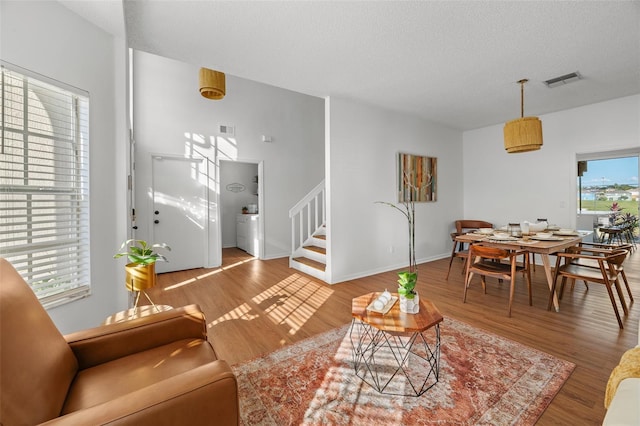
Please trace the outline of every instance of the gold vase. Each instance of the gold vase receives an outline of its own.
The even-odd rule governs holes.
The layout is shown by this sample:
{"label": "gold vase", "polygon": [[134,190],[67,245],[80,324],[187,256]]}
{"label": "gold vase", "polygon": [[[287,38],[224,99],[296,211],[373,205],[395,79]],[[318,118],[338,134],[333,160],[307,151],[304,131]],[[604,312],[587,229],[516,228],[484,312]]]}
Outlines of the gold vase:
{"label": "gold vase", "polygon": [[146,289],[154,287],[156,283],[155,263],[147,265],[142,265],[131,263],[125,266],[126,278],[126,286],[129,291],[142,291]]}

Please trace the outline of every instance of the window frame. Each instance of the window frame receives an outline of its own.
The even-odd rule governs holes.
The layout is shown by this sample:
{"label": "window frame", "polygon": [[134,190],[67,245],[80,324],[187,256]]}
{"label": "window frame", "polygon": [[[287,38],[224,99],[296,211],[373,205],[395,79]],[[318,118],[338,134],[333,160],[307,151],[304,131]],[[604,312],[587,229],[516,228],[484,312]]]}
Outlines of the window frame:
{"label": "window frame", "polygon": [[90,275],[90,203],[89,124],[90,98],[88,92],[0,60],[0,255],[10,261],[32,289],[45,308],[55,307],[91,295]]}
{"label": "window frame", "polygon": [[[636,158],[638,161],[638,168],[637,172],[640,173],[640,148],[634,148],[630,149],[625,149],[591,153],[582,153],[576,155],[577,171],[577,179],[576,188],[577,200],[576,209],[577,215],[588,215],[597,216],[608,215],[608,212],[593,210],[586,208],[581,209],[583,199],[582,196],[584,186],[581,179],[583,174],[581,172],[587,172],[588,168],[587,164],[592,161],[613,160],[631,158]],[[640,211],[640,200],[638,207],[632,214],[638,214]],[[579,163],[584,163],[583,169],[581,171],[581,167]],[[605,186],[603,181],[603,187]]]}

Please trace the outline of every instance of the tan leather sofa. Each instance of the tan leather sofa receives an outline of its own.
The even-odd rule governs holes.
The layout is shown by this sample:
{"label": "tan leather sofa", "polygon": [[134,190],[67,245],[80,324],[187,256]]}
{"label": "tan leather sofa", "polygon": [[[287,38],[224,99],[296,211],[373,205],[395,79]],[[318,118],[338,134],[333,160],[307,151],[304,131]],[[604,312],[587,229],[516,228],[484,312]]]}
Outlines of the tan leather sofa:
{"label": "tan leather sofa", "polygon": [[90,329],[63,336],[56,327],[31,290],[9,262],[0,258],[0,425],[68,424],[73,425],[124,424],[147,425],[210,424],[237,425],[240,421],[236,378],[226,362],[218,359],[208,340],[204,315],[196,304],[140,318]]}

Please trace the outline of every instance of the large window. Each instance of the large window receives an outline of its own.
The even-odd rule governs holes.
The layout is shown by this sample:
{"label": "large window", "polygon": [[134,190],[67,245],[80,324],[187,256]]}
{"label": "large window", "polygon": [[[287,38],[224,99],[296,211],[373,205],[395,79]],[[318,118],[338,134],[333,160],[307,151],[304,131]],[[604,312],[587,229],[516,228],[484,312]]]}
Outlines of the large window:
{"label": "large window", "polygon": [[577,161],[578,191],[576,224],[581,229],[589,229],[592,224],[596,237],[603,237],[602,228],[613,226],[629,231],[627,237],[637,238],[640,201],[638,178],[640,174],[640,148],[577,155]]}
{"label": "large window", "polygon": [[612,158],[601,158],[578,161],[578,213],[587,213],[608,212],[614,204],[629,213],[637,214],[639,197],[638,188],[638,178],[639,164],[638,155],[632,155]]}
{"label": "large window", "polygon": [[90,294],[89,245],[89,99],[87,93],[3,62],[1,78],[0,115],[1,136],[0,143],[0,255],[10,261],[26,280],[45,307],[52,307]]}

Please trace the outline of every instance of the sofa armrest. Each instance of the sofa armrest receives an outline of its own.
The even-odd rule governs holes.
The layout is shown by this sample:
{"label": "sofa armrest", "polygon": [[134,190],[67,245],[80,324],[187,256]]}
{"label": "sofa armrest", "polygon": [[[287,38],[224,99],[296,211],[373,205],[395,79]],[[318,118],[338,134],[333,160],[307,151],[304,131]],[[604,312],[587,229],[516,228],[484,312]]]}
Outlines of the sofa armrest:
{"label": "sofa armrest", "polygon": [[608,408],[603,422],[603,426],[636,426],[640,424],[640,406],[637,401],[640,401],[640,378],[627,378],[619,384]]}
{"label": "sofa armrest", "polygon": [[239,408],[237,384],[236,378],[226,361],[217,360],[145,388],[121,396],[111,401],[71,413],[42,424],[45,425],[104,425],[152,425],[157,426],[183,424],[239,425]]}
{"label": "sofa armrest", "polygon": [[66,335],[65,338],[78,360],[79,368],[83,369],[179,340],[193,338],[207,340],[206,322],[203,314],[198,305],[189,305],[182,307],[119,323],[105,325]]}

